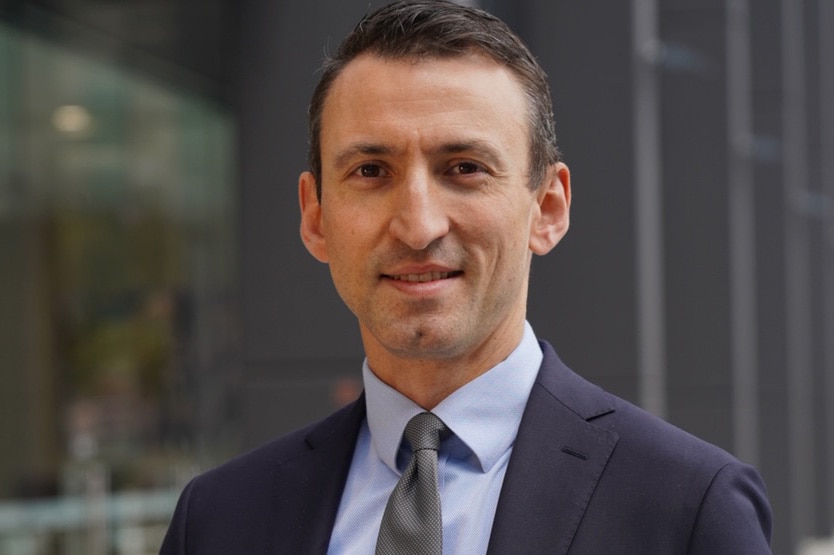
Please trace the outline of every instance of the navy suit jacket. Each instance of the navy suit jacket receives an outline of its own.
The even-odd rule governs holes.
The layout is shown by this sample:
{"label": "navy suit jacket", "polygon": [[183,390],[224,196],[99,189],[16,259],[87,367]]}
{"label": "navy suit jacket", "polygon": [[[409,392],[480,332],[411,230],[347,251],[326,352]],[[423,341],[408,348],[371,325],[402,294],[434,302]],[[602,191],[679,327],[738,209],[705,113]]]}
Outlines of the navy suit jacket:
{"label": "navy suit jacket", "polygon": [[[763,484],[757,472],[722,450],[688,434],[589,383],[567,368],[548,344],[542,343],[544,359],[521,422],[497,506],[488,554],[653,555],[760,555],[770,553],[771,515]],[[160,555],[325,554],[366,407],[362,398],[320,422],[272,442],[195,478],[182,493]]]}

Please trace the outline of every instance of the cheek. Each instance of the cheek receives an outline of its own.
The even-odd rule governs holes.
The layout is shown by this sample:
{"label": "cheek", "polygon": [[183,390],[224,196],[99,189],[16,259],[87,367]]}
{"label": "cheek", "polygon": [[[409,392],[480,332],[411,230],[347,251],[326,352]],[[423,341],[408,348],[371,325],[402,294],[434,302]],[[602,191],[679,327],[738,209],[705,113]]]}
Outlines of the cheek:
{"label": "cheek", "polygon": [[338,260],[344,262],[351,262],[354,264],[360,264],[367,259],[372,247],[368,231],[348,221],[329,230],[328,237],[328,253],[332,260]]}
{"label": "cheek", "polygon": [[346,286],[354,280],[356,275],[362,274],[367,267],[373,250],[370,230],[363,226],[363,222],[356,218],[346,217],[340,213],[337,218],[331,217],[324,226],[331,273],[340,286]]}
{"label": "cheek", "polygon": [[529,246],[530,228],[530,216],[529,211],[515,209],[491,213],[489,218],[484,218],[480,227],[483,240],[494,243],[501,252],[502,258],[512,258],[520,251],[527,251]]}
{"label": "cheek", "polygon": [[339,256],[339,251],[354,242],[361,233],[363,222],[358,216],[361,212],[353,210],[343,210],[323,210],[323,218],[322,229],[328,243],[331,255]]}
{"label": "cheek", "polygon": [[531,254],[529,243],[530,236],[527,222],[516,218],[513,225],[506,225],[494,231],[499,242],[497,246],[497,252],[496,270],[500,272],[513,283],[528,273]]}

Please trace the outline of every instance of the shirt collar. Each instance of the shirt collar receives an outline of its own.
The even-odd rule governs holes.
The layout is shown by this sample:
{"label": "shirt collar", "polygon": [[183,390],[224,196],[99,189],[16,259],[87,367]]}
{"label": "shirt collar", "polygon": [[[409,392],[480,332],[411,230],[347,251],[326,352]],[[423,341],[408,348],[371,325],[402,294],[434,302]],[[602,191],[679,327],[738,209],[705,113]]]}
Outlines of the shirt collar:
{"label": "shirt collar", "polygon": [[[432,412],[441,418],[459,440],[474,454],[481,471],[487,472],[514,442],[523,412],[543,358],[541,350],[531,326],[526,322],[521,343],[506,359],[485,373],[458,389],[441,402]],[[367,419],[373,447],[382,461],[397,473],[397,456],[406,424],[413,416],[424,411],[421,407],[380,380],[370,368],[366,359],[363,365],[363,377],[366,395]]]}

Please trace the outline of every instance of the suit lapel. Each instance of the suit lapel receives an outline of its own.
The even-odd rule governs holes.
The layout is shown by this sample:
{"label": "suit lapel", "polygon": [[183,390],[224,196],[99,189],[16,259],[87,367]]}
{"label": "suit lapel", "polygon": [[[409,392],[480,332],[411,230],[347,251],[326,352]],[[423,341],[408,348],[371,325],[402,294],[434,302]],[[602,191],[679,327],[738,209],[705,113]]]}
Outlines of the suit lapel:
{"label": "suit lapel", "polygon": [[567,553],[593,492],[617,441],[616,433],[595,426],[588,421],[613,410],[610,397],[600,389],[585,381],[564,366],[549,345],[543,343],[544,360],[523,416],[496,510],[488,551],[492,555],[511,553]]}
{"label": "suit lapel", "polygon": [[273,477],[273,504],[277,513],[273,524],[272,544],[267,548],[266,553],[281,554],[285,553],[326,554],[339,504],[350,466],[359,430],[365,415],[364,393],[355,403],[329,417],[307,434],[304,440],[308,449],[299,455],[278,464]]}

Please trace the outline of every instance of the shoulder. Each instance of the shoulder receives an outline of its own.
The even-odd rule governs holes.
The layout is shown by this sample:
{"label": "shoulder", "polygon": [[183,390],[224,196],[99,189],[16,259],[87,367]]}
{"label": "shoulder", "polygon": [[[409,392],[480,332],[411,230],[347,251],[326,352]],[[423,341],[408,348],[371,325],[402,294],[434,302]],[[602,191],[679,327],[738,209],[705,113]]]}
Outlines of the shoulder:
{"label": "shoulder", "polygon": [[758,554],[769,553],[769,544],[772,532],[772,514],[763,480],[756,470],[722,449],[666,422],[625,401],[617,399],[615,412],[595,424],[617,432],[619,439],[607,472],[600,484],[600,490],[609,502],[614,499],[622,502],[623,496],[614,490],[629,489],[632,498],[624,503],[633,510],[639,511],[649,520],[687,531],[689,553],[719,553]]}
{"label": "shoulder", "polygon": [[[764,484],[756,470],[723,449],[699,438],[588,382],[566,367],[548,345],[544,345],[545,358],[537,384],[549,396],[568,409],[560,412],[575,417],[577,429],[584,426],[609,439],[613,446],[597,485],[591,504],[592,514],[607,514],[608,530],[626,544],[632,540],[633,526],[641,522],[657,536],[657,541],[686,541],[691,553],[768,553],[767,543],[771,532],[771,513]],[[608,507],[618,507],[617,518],[610,518]],[[663,537],[663,533],[676,530],[674,535]]]}
{"label": "shoulder", "polygon": [[595,420],[593,424],[616,432],[619,436],[618,449],[631,458],[640,460],[648,459],[659,464],[669,464],[677,468],[689,468],[710,473],[727,464],[737,462],[736,458],[725,450],[673,425],[666,421],[624,400],[613,396],[614,411]]}
{"label": "shoulder", "polygon": [[[356,434],[364,417],[364,399],[360,397],[358,401],[320,421],[267,443],[193,478],[181,493],[160,554],[262,552],[275,535],[288,530],[278,528],[292,526],[302,511],[293,508],[309,497],[309,483],[323,484],[316,501],[324,504],[317,511],[330,510],[338,500],[339,485],[347,470]],[[299,539],[297,535],[287,533],[285,537]]]}
{"label": "shoulder", "polygon": [[675,426],[631,403],[608,392],[583,378],[568,368],[558,357],[550,345],[543,342],[542,346],[545,356],[536,384],[574,415],[595,428],[610,432],[617,437],[615,454],[635,463],[647,459],[659,464],[671,464],[675,466],[716,468],[737,460],[727,452]]}
{"label": "shoulder", "polygon": [[199,481],[232,483],[239,488],[242,482],[251,481],[258,485],[262,485],[264,476],[307,455],[316,448],[333,440],[341,440],[347,435],[355,435],[364,416],[364,397],[318,421],[270,441],[230,460],[198,476]]}
{"label": "shoulder", "polygon": [[260,506],[266,507],[270,505],[276,487],[283,486],[284,481],[304,480],[307,474],[320,471],[328,464],[337,465],[340,459],[349,458],[353,440],[364,415],[364,398],[359,400],[319,421],[259,446],[193,478],[181,495],[180,504],[191,508],[189,512],[225,512],[248,511]]}

